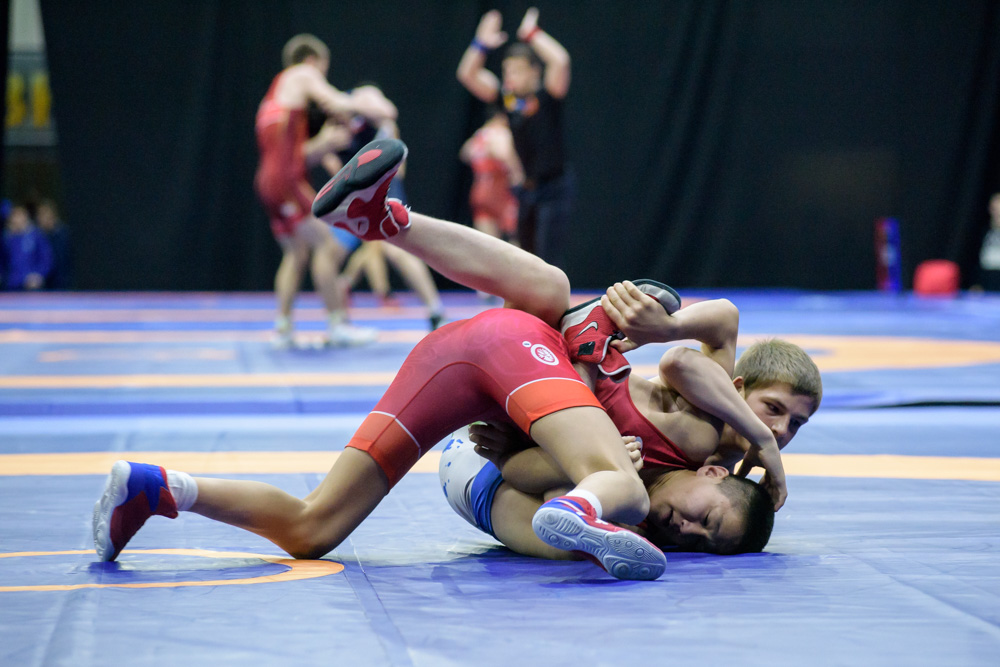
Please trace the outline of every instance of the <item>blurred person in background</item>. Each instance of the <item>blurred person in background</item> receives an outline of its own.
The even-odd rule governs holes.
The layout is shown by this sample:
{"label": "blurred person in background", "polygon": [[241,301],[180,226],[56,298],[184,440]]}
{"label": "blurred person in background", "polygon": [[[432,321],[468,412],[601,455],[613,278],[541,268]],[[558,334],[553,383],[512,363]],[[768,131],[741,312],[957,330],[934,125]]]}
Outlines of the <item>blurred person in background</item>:
{"label": "blurred person in background", "polygon": [[50,271],[45,277],[45,288],[51,290],[65,290],[70,288],[71,282],[71,243],[69,229],[59,216],[57,207],[51,199],[44,199],[37,205],[35,218],[38,228],[45,236],[52,250],[52,267]]}
{"label": "blurred person in background", "polygon": [[46,237],[33,223],[25,206],[14,205],[6,222],[3,235],[4,275],[3,283],[5,289],[13,291],[30,290],[37,290],[44,287],[45,279],[52,267],[53,259],[52,250]]}
{"label": "blurred person in background", "polygon": [[376,339],[376,330],[353,326],[348,320],[345,295],[338,285],[338,273],[349,252],[334,237],[329,228],[311,215],[310,208],[315,192],[306,178],[307,160],[319,159],[325,152],[321,147],[307,147],[307,108],[311,101],[329,115],[359,115],[379,121],[396,117],[396,107],[382,96],[345,93],[332,86],[326,79],[330,60],[328,47],[314,35],[300,34],[292,38],[284,47],[282,57],[284,68],[273,80],[257,111],[255,127],[260,157],[254,183],[257,194],[269,216],[272,231],[282,250],[283,256],[275,277],[277,311],[273,343],[278,349],[294,346],[292,311],[306,267],[310,268],[313,282],[323,301],[327,316],[326,331],[322,345],[341,346],[368,344]]}
{"label": "blurred person in background", "polygon": [[563,134],[563,101],[570,89],[571,62],[569,54],[561,44],[538,26],[538,9],[530,8],[525,14],[516,34],[520,41],[509,46],[504,53],[501,79],[484,67],[487,55],[507,42],[507,34],[502,31],[502,15],[496,10],[488,11],[480,21],[473,40],[462,56],[456,77],[474,96],[486,103],[501,103],[507,115],[516,151],[524,170],[524,182],[519,191],[518,237],[522,248],[557,266],[564,266],[564,238],[571,213],[576,181],[566,161]]}
{"label": "blurred person in background", "polygon": [[996,193],[991,198],[989,204],[989,210],[991,225],[984,238],[980,253],[980,285],[982,289],[989,291],[1000,291],[1000,193]]}
{"label": "blurred person in background", "polygon": [[[363,274],[372,292],[378,296],[383,305],[391,306],[397,303],[392,294],[388,265],[392,266],[426,306],[430,330],[436,330],[444,320],[444,308],[431,271],[423,261],[401,249],[377,241],[363,242],[345,231],[334,228],[333,233],[336,239],[350,254],[341,276],[344,291],[349,292]],[[399,138],[398,124],[394,119],[386,118],[377,121],[359,114],[326,116],[318,107],[311,106],[309,115],[310,135],[307,152],[322,154],[316,161],[323,169],[314,169],[321,184],[332,176],[364,146],[376,138]],[[388,196],[409,204],[403,181],[406,167],[405,162],[390,183]],[[351,95],[375,98],[384,97],[384,93],[374,84],[366,83],[352,89]]]}
{"label": "blurred person in background", "polygon": [[509,242],[517,243],[517,228],[518,202],[513,190],[524,182],[524,174],[515,149],[506,114],[500,107],[491,107],[488,119],[463,145],[460,151],[460,159],[469,165],[473,173],[473,184],[470,191],[469,202],[472,213],[474,227],[478,230]]}

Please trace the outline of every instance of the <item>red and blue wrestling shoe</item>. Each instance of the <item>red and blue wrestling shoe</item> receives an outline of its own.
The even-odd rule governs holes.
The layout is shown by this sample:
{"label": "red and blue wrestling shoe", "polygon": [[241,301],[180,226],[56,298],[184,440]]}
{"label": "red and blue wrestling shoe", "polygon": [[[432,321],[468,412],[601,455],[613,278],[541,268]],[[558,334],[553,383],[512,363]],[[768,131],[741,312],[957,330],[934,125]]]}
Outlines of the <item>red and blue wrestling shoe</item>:
{"label": "red and blue wrestling shoe", "polygon": [[312,212],[314,216],[333,226],[343,229],[364,240],[370,241],[390,238],[409,225],[409,212],[399,200],[387,198],[390,183],[407,155],[407,148],[403,142],[393,139],[379,139],[369,143],[347,162],[317,194],[312,205]]}
{"label": "red and blue wrestling shoe", "polygon": [[[599,371],[614,381],[620,383],[628,377],[631,367],[623,354],[610,345],[612,341],[625,338],[608,316],[601,305],[601,298],[598,297],[565,311],[560,323],[560,329],[568,344],[571,360],[597,364]],[[674,314],[681,307],[681,298],[674,289],[662,283],[646,279],[632,281],[640,291],[656,299],[668,314]]]}
{"label": "red and blue wrestling shoe", "polygon": [[546,543],[563,550],[583,552],[617,579],[637,580],[653,580],[661,576],[666,569],[666,559],[662,551],[646,539],[633,532],[597,518],[594,508],[584,499],[572,496],[560,496],[541,505],[534,515],[532,525],[535,534]]}
{"label": "red and blue wrestling shoe", "polygon": [[161,467],[145,464],[117,461],[113,466],[102,495],[95,505],[93,515],[93,537],[98,557],[102,561],[113,561],[150,516],[159,515],[174,519],[178,514],[176,503],[167,485],[166,471]]}

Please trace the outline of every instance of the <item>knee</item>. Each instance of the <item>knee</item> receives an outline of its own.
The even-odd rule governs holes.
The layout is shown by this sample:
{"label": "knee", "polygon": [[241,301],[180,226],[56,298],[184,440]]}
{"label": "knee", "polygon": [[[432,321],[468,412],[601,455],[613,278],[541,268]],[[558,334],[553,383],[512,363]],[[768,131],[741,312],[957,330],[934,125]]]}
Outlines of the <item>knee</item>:
{"label": "knee", "polygon": [[335,270],[343,264],[347,257],[347,252],[345,248],[337,242],[331,239],[323,244],[314,255],[314,262],[318,261],[321,262],[326,261],[330,263]]}
{"label": "knee", "polygon": [[303,545],[303,548],[289,549],[285,549],[293,558],[301,560],[311,560],[320,559],[333,549],[320,545]]}
{"label": "knee", "polygon": [[627,488],[629,493],[627,502],[628,510],[622,513],[621,520],[629,524],[636,525],[646,519],[650,509],[650,502],[648,494],[644,486],[637,477],[634,481],[630,480]]}
{"label": "knee", "polygon": [[557,267],[546,263],[540,270],[540,274],[536,282],[538,289],[534,296],[537,302],[533,310],[539,318],[557,329],[562,316],[570,305],[570,282],[565,273]]}
{"label": "knee", "polygon": [[320,528],[312,524],[307,520],[298,522],[288,533],[285,543],[280,546],[295,559],[317,559],[324,556],[338,545],[330,541]]}
{"label": "knee", "polygon": [[636,509],[638,516],[638,521],[644,520],[648,514],[650,509],[650,501],[649,496],[642,482],[637,478],[631,489],[634,499],[633,503]]}
{"label": "knee", "polygon": [[310,253],[308,249],[296,249],[291,251],[286,256],[295,271],[300,273],[310,264]]}

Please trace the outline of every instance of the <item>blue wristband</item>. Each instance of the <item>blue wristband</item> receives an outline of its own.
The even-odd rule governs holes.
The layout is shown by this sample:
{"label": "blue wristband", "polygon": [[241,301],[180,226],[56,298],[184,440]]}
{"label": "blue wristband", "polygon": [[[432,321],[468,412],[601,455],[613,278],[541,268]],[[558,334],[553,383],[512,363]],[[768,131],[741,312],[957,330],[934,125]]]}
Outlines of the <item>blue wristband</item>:
{"label": "blue wristband", "polygon": [[470,48],[475,49],[485,56],[488,55],[491,50],[485,45],[477,39],[475,37],[470,44]]}

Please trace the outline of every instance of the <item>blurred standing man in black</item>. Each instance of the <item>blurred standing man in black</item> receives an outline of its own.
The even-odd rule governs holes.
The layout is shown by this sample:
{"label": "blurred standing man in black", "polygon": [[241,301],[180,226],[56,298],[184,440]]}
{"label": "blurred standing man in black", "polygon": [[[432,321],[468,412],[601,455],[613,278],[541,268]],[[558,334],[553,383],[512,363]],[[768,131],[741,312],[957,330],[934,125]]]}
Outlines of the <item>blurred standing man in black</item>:
{"label": "blurred standing man in black", "polygon": [[526,13],[517,31],[518,42],[507,47],[502,64],[502,81],[484,66],[488,53],[507,42],[507,35],[502,30],[502,15],[494,9],[482,17],[473,40],[463,55],[458,67],[457,78],[474,96],[486,103],[501,102],[508,116],[516,150],[524,168],[525,182],[519,193],[520,210],[518,224],[520,246],[556,266],[564,266],[564,236],[571,211],[575,182],[566,162],[563,135],[563,101],[569,91],[571,66],[569,54],[561,44],[538,26],[538,10],[532,7]]}

